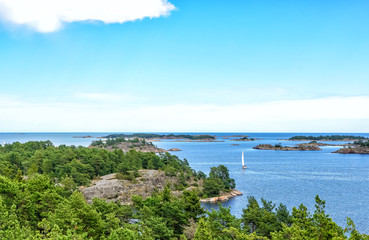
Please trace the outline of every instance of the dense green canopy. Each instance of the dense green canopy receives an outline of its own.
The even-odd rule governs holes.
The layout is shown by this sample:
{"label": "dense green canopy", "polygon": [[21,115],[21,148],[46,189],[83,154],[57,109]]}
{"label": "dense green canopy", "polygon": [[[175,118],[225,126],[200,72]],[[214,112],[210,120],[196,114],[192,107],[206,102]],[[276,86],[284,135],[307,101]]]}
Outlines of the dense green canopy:
{"label": "dense green canopy", "polygon": [[117,150],[110,152],[103,149],[92,149],[81,147],[54,146],[50,141],[40,142],[16,143],[0,146],[0,239],[66,239],[100,239],[113,240],[124,239],[133,240],[170,239],[260,239],[290,240],[311,239],[337,239],[369,240],[368,236],[358,232],[350,218],[345,229],[335,224],[325,211],[325,203],[317,195],[315,211],[312,215],[304,205],[293,208],[291,214],[285,205],[281,204],[277,207],[274,203],[261,199],[261,204],[253,197],[249,196],[241,218],[237,218],[230,213],[230,208],[219,207],[219,209],[205,212],[200,204],[198,192],[185,190],[180,196],[172,194],[170,186],[165,187],[163,191],[157,191],[144,200],[141,196],[133,196],[133,205],[126,206],[96,198],[89,205],[75,186],[87,183],[96,176],[118,171],[123,175],[133,170],[145,168],[162,169],[185,180],[187,176],[205,178],[204,183],[210,185],[209,191],[217,185],[224,191],[234,187],[234,180],[230,178],[228,169],[222,165],[212,168],[208,178],[201,172],[197,173],[190,168],[187,161],[169,154],[160,155],[131,151],[127,153]]}

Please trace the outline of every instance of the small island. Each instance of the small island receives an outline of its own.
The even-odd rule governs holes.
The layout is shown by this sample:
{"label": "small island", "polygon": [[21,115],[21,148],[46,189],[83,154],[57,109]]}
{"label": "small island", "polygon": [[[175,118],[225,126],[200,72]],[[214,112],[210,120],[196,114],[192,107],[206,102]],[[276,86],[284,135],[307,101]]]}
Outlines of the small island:
{"label": "small island", "polygon": [[230,141],[254,141],[255,139],[254,138],[242,137],[243,138],[233,139]]}
{"label": "small island", "polygon": [[362,136],[344,135],[325,135],[327,136],[322,135],[320,136],[295,136],[288,139],[286,140],[289,141],[345,141],[350,142],[348,141],[365,140],[369,138],[367,138]]}
{"label": "small island", "polygon": [[270,144],[260,144],[254,147],[253,148],[253,149],[264,150],[269,150],[286,151],[317,151],[322,149],[313,144],[298,144],[298,145],[293,147],[289,146],[282,146],[280,143],[275,145],[274,146]]}
{"label": "small island", "polygon": [[175,148],[171,148],[166,151],[183,151],[181,149]]}
{"label": "small island", "polygon": [[74,136],[71,138],[95,138],[95,137],[88,135],[86,136]]}
{"label": "small island", "polygon": [[231,138],[236,137],[242,138],[246,137],[246,138],[250,136],[247,135],[232,135],[228,136],[224,136],[221,138],[230,138],[233,137]]}
{"label": "small island", "polygon": [[344,147],[338,150],[333,152],[333,153],[350,154],[369,154],[369,141],[363,142],[365,141],[360,140],[359,141],[355,141],[354,143],[349,145],[348,147],[344,146]]}

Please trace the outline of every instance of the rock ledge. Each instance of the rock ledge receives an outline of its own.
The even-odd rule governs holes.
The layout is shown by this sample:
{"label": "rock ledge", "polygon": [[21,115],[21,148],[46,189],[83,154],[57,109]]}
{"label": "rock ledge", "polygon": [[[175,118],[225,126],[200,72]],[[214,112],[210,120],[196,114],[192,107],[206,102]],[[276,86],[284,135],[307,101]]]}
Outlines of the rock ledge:
{"label": "rock ledge", "polygon": [[234,197],[238,196],[243,195],[241,192],[235,189],[233,189],[228,193],[224,194],[218,197],[214,197],[210,198],[200,199],[200,202],[205,203],[210,203],[225,202]]}

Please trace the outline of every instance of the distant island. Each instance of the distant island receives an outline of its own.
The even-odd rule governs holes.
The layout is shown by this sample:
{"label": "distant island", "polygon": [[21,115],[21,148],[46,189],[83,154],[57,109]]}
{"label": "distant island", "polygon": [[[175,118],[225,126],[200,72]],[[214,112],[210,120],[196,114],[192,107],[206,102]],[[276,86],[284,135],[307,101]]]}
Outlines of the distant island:
{"label": "distant island", "polygon": [[246,137],[246,138],[250,136],[247,135],[232,135],[228,136],[223,136],[223,138],[237,137],[244,138],[242,137]]}
{"label": "distant island", "polygon": [[288,146],[282,146],[280,143],[275,145],[267,144],[260,144],[254,147],[253,148],[253,149],[266,150],[270,150],[287,151],[314,151],[321,150],[321,148],[320,148],[314,144],[298,144],[298,145],[294,147]]}
{"label": "distant island", "polygon": [[359,140],[360,141],[355,141],[354,143],[349,145],[348,147],[344,146],[344,147],[332,153],[350,154],[369,154],[369,141],[365,141]]}
{"label": "distant island", "polygon": [[295,136],[288,139],[290,141],[346,141],[365,140],[369,138],[367,138],[362,136],[344,135],[328,135],[324,136],[323,135],[319,136]]}
{"label": "distant island", "polygon": [[254,138],[242,137],[243,138],[233,139],[230,141],[254,141],[255,139]]}
{"label": "distant island", "polygon": [[149,142],[144,139],[135,138],[133,139],[127,139],[123,137],[119,137],[119,138],[110,139],[109,137],[106,141],[101,140],[93,141],[89,147],[92,148],[100,148],[112,151],[116,149],[120,149],[124,152],[129,152],[127,151],[134,150],[140,152],[164,153],[168,151],[167,150],[160,148],[156,146],[151,142]]}
{"label": "distant island", "polygon": [[96,138],[89,135],[85,136],[74,136],[71,138]]}
{"label": "distant island", "polygon": [[161,134],[141,133],[135,133],[133,134],[112,134],[102,137],[105,138],[132,138],[153,139],[183,139],[195,141],[213,141],[217,138],[215,136],[211,135],[204,134],[200,135],[179,134]]}

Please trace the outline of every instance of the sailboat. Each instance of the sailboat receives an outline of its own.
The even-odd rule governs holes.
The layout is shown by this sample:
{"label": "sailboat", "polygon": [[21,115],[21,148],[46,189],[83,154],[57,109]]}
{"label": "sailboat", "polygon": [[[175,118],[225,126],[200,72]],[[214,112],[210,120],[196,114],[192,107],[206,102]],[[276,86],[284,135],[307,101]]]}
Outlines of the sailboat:
{"label": "sailboat", "polygon": [[242,168],[245,169],[247,168],[244,163],[244,152],[242,149]]}

